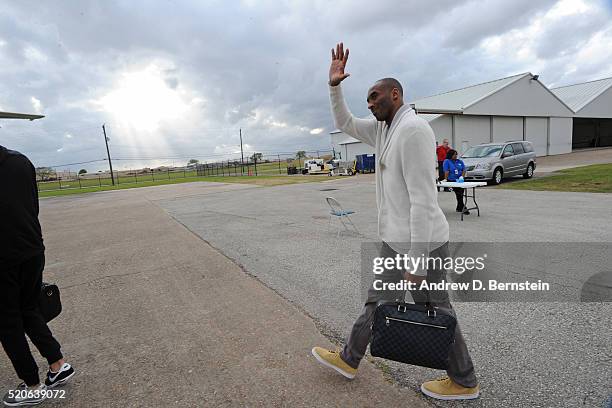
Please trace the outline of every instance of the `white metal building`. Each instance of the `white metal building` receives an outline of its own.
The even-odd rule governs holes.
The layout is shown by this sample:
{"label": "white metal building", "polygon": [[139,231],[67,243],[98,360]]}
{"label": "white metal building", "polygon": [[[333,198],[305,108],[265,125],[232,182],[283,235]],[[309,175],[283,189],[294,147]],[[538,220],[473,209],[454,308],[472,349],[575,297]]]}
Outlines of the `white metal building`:
{"label": "white metal building", "polygon": [[[512,140],[527,140],[532,142],[538,156],[567,153],[572,151],[572,118],[574,113],[569,106],[530,73],[529,72],[475,85],[420,99],[411,102],[418,114],[430,122],[439,143],[446,137],[453,147],[462,152],[469,146],[489,142],[502,142]],[[332,134],[332,146],[336,142],[339,146],[344,146],[341,142],[350,141],[350,148],[345,148],[348,153],[369,148],[364,144],[350,139],[341,132],[335,130]]]}
{"label": "white metal building", "polygon": [[551,90],[575,112],[573,119],[572,147],[575,148],[612,146],[612,77],[578,84],[555,88]]}
{"label": "white metal building", "polygon": [[432,127],[438,141],[448,138],[454,148],[462,152],[469,146],[489,142],[503,142],[513,140],[527,140],[533,142],[536,153],[540,156],[554,154],[567,153],[571,151],[572,119],[573,111],[534,76],[530,72],[509,77],[464,88],[417,100],[411,103],[420,114],[424,114]]}
{"label": "white metal building", "polygon": [[332,146],[336,153],[336,157],[337,157],[344,161],[354,160],[356,155],[367,154],[374,154],[374,148],[347,135],[338,129],[330,133]]}

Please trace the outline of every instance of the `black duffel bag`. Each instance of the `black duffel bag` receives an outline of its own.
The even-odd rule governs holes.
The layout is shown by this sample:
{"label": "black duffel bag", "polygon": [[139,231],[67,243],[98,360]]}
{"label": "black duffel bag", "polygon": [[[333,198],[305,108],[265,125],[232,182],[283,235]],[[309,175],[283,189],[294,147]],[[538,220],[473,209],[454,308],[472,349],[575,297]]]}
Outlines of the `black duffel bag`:
{"label": "black duffel bag", "polygon": [[448,369],[449,352],[455,340],[456,317],[429,304],[425,305],[412,304],[401,301],[380,301],[377,306],[372,326],[372,337],[370,347],[371,355],[408,364],[438,369]]}
{"label": "black duffel bag", "polygon": [[57,285],[43,282],[41,287],[41,291],[39,297],[39,308],[46,322],[49,322],[60,314],[62,310],[62,307],[60,297],[60,293],[59,289]]}

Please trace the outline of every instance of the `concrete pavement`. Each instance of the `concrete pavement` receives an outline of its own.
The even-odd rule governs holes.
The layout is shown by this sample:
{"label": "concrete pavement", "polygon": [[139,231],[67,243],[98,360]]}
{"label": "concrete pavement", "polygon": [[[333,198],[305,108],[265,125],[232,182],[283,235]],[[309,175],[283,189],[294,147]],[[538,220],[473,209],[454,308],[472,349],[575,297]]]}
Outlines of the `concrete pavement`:
{"label": "concrete pavement", "polygon": [[590,149],[578,150],[570,153],[564,154],[541,157],[537,157],[537,166],[535,172],[536,175],[544,174],[563,169],[594,164],[612,163],[612,148],[598,148],[596,149]]}
{"label": "concrete pavement", "polygon": [[[210,183],[192,183],[47,199],[41,202],[41,216],[47,251],[46,281],[57,283],[61,289],[64,311],[51,325],[68,359],[76,368],[77,374],[66,389],[67,400],[45,401],[46,406],[79,407],[154,407],[171,405],[184,407],[255,406],[402,406],[421,407],[430,406],[415,390],[392,385],[370,362],[364,363],[355,381],[349,381],[316,363],[309,353],[313,345],[334,347],[318,330],[314,321],[299,306],[283,298],[246,273],[235,263],[168,216],[155,202],[161,199],[172,200],[223,194],[234,191],[258,190],[259,187]],[[0,390],[16,386],[18,379],[3,352],[0,361]],[[35,351],[43,376],[45,363]]]}
{"label": "concrete pavement", "polygon": [[[363,278],[360,274],[361,242],[377,241],[374,177],[361,176],[323,183],[232,191],[217,194],[165,199],[157,202],[175,218],[245,267],[248,272],[305,310],[318,321],[320,328],[326,335],[343,340],[362,306],[360,290]],[[612,336],[612,303],[583,303],[576,300],[557,302],[505,303],[455,303],[456,309],[483,388],[481,400],[464,404],[440,404],[444,406],[523,407],[543,406],[601,406],[612,389],[612,356],[608,341]],[[482,208],[481,216],[469,215],[463,223],[454,211],[454,193],[439,193],[439,202],[450,223],[452,242],[498,242],[581,243],[585,246],[612,242],[612,230],[606,227],[612,223],[612,196],[607,194],[569,193],[522,191],[482,188],[477,195]],[[357,212],[352,216],[363,236],[336,236],[337,224],[328,229],[328,210],[323,198],[331,194],[347,207]],[[410,389],[415,389],[422,380],[437,376],[441,372],[392,363],[387,364],[397,382]],[[589,264],[578,275],[556,277],[578,287],[594,272]]]}

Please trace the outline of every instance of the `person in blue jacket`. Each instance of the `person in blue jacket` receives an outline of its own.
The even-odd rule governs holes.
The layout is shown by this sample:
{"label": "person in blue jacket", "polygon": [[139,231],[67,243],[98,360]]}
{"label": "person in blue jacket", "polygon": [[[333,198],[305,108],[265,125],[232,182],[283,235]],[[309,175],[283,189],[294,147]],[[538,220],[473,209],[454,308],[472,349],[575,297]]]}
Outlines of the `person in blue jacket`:
{"label": "person in blue jacket", "polygon": [[[446,158],[443,163],[443,167],[445,179],[451,182],[456,182],[461,177],[462,179],[465,175],[465,165],[463,161],[457,158],[458,154],[456,150],[452,149],[448,151]],[[463,188],[453,187],[453,191],[455,192],[457,203],[456,212],[462,212],[467,215],[470,212],[465,208],[463,200]]]}

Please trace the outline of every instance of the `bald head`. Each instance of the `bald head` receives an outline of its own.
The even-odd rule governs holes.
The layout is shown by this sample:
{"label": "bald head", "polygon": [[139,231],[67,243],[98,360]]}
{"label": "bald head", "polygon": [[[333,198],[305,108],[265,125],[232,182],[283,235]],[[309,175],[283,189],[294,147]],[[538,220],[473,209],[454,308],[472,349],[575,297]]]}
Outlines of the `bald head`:
{"label": "bald head", "polygon": [[403,89],[399,81],[393,78],[383,78],[374,83],[374,84],[368,91],[367,101],[368,103],[368,108],[376,118],[379,121],[385,121],[389,126],[396,112],[400,109],[403,104]]}
{"label": "bald head", "polygon": [[383,88],[389,92],[391,92],[395,87],[399,92],[400,96],[404,97],[403,96],[403,90],[402,86],[398,80],[394,78],[384,78],[377,81],[376,84],[380,84]]}

